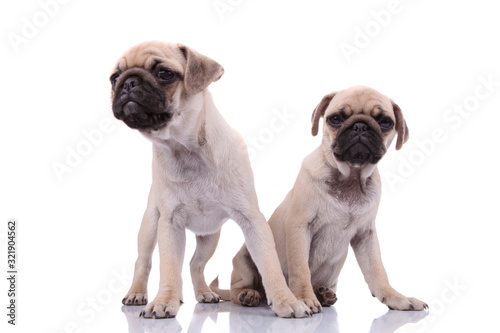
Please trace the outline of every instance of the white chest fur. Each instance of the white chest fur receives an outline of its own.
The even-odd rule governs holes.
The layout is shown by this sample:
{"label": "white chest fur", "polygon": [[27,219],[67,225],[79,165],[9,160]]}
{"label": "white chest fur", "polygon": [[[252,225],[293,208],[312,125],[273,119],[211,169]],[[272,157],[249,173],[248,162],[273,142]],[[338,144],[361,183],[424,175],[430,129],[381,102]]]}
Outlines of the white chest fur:
{"label": "white chest fur", "polygon": [[346,257],[351,240],[357,235],[373,227],[373,217],[376,213],[380,196],[379,176],[377,170],[369,177],[365,179],[360,179],[360,173],[351,173],[349,177],[344,177],[335,169],[328,180],[324,181],[320,193],[321,202],[317,209],[317,215],[309,225],[311,239],[309,259],[309,264],[314,285],[321,285],[332,286],[336,284],[337,279]]}
{"label": "white chest fur", "polygon": [[157,188],[162,192],[156,193],[158,205],[164,205],[171,208],[173,221],[183,227],[189,229],[198,235],[206,235],[216,233],[228,218],[228,214],[223,186],[217,179],[220,179],[219,170],[210,165],[210,161],[201,147],[194,151],[176,143],[171,143],[167,145],[155,146],[153,168],[154,182],[160,182],[164,185]]}

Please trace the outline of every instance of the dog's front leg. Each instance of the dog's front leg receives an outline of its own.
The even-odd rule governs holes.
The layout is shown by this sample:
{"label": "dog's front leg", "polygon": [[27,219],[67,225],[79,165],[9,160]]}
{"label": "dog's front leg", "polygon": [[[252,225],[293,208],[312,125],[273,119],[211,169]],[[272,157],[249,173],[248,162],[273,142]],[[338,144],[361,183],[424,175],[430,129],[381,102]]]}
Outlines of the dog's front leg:
{"label": "dog's front leg", "polygon": [[352,240],[351,244],[365,279],[373,296],[378,298],[382,303],[386,305],[392,310],[423,310],[428,308],[427,304],[415,298],[406,297],[393,289],[389,283],[386,271],[382,263],[380,249],[377,234],[373,227],[358,233]]}
{"label": "dog's front leg", "polygon": [[136,261],[133,280],[132,284],[126,296],[123,298],[122,303],[126,305],[143,305],[147,304],[147,284],[149,275],[151,268],[151,262],[152,254],[157,242],[157,229],[159,214],[157,207],[153,199],[152,191],[150,192],[147,207],[143,217],[138,237],[138,257]]}
{"label": "dog's front leg", "polygon": [[154,300],[145,307],[141,315],[146,318],[171,318],[176,316],[182,302],[182,282],[181,273],[184,256],[185,246],[185,230],[183,225],[179,221],[178,215],[175,210],[171,215],[160,210],[160,216],[158,224],[158,242],[160,258],[160,283],[158,293]]}
{"label": "dog's front leg", "polygon": [[295,317],[300,318],[312,315],[311,310],[302,302],[296,298],[287,286],[280,264],[271,230],[262,213],[259,211],[247,215],[236,211],[233,217],[242,229],[245,237],[245,242],[249,252],[262,278],[262,281],[270,307],[279,317]]}
{"label": "dog's front leg", "polygon": [[309,265],[309,257],[311,238],[310,233],[305,222],[301,221],[301,217],[298,211],[288,215],[285,225],[286,231],[286,252],[288,271],[288,280],[290,289],[297,298],[305,303],[310,308],[313,313],[317,313],[322,311],[322,307],[315,294],[311,282],[311,275]]}

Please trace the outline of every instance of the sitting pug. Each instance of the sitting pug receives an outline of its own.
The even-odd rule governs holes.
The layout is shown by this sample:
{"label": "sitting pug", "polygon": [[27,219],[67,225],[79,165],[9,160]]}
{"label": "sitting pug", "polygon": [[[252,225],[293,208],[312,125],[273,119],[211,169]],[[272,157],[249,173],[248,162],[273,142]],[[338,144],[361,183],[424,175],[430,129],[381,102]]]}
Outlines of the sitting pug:
{"label": "sitting pug", "polygon": [[[335,303],[338,277],[346,258],[349,245],[351,245],[372,295],[393,310],[422,310],[428,308],[427,304],[415,298],[405,297],[392,288],[382,263],[375,225],[375,220],[381,193],[381,182],[377,165],[397,134],[396,150],[399,150],[408,139],[409,133],[400,108],[390,99],[371,88],[358,86],[326,95],[315,109],[312,118],[312,135],[317,136],[320,118],[323,118],[323,137],[321,145],[305,158],[294,186],[269,220],[282,269],[293,294],[315,313],[320,312],[322,306],[329,306]],[[234,259],[230,293],[219,290],[217,279],[212,285],[212,289],[218,290],[223,297],[230,298],[233,302],[249,306],[257,306],[264,297],[259,274],[247,249],[244,245]]]}

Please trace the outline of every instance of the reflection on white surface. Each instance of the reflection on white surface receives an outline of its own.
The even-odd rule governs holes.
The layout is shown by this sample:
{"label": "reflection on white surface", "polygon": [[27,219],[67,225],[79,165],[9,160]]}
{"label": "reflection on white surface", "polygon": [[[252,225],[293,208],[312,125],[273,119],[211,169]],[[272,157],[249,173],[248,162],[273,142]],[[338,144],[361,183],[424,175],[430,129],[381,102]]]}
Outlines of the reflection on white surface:
{"label": "reflection on white surface", "polygon": [[389,310],[386,314],[374,319],[369,332],[372,333],[389,333],[396,332],[396,330],[409,323],[416,323],[427,316],[430,313],[427,311],[401,311]]}
{"label": "reflection on white surface", "polygon": [[143,310],[144,306],[122,306],[122,311],[125,315],[127,320],[129,329],[129,333],[140,333],[149,332],[153,333],[160,332],[182,332],[182,328],[180,324],[176,318],[173,318],[161,320],[149,320],[139,317],[140,312]]}
{"label": "reflection on white surface", "polygon": [[[340,332],[337,313],[334,307],[324,308],[322,312],[310,318],[300,319],[285,319],[276,317],[269,307],[263,306],[254,308],[240,306],[227,301],[216,304],[196,304],[188,327],[183,327],[177,318],[167,319],[148,319],[140,318],[139,315],[142,310],[143,306],[123,306],[122,310],[128,323],[129,333],[185,332],[192,333],[205,332],[210,329],[204,324],[208,319],[219,327],[228,327],[230,333],[263,332],[292,332],[296,333],[309,332],[323,332],[336,333]],[[416,323],[429,314],[425,311],[410,311],[406,312],[389,310],[386,314],[374,319],[369,329],[369,333],[391,333],[409,323]]]}

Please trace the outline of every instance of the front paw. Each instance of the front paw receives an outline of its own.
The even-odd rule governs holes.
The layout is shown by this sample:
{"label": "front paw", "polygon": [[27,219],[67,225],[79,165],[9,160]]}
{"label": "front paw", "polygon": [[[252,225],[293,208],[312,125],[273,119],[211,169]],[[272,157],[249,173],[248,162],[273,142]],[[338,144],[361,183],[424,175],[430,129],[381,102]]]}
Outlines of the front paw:
{"label": "front paw", "polygon": [[122,300],[122,304],[127,305],[133,306],[134,305],[146,305],[148,301],[147,300],[147,294],[145,293],[139,293],[129,292]]}
{"label": "front paw", "polygon": [[170,300],[160,301],[155,299],[155,300],[147,305],[143,310],[140,315],[141,317],[148,318],[158,319],[165,318],[172,318],[176,316],[182,302],[181,300]]}
{"label": "front paw", "polygon": [[317,298],[313,295],[312,297],[303,297],[305,298],[299,297],[298,300],[303,302],[312,312],[313,313],[318,313],[322,311],[322,307],[320,303]]}
{"label": "front paw", "polygon": [[216,303],[220,302],[220,296],[215,293],[211,291],[206,291],[208,292],[200,292],[196,293],[196,300],[200,303]]}
{"label": "front paw", "polygon": [[271,308],[275,313],[278,317],[287,318],[303,318],[312,316],[313,312],[310,307],[303,302],[296,299],[292,293],[292,297],[287,298],[273,299],[269,300],[269,304]]}
{"label": "front paw", "polygon": [[428,309],[428,305],[425,303],[415,298],[410,297],[406,297],[396,292],[391,294],[385,295],[380,299],[383,304],[387,305],[390,310],[409,311],[419,311]]}

